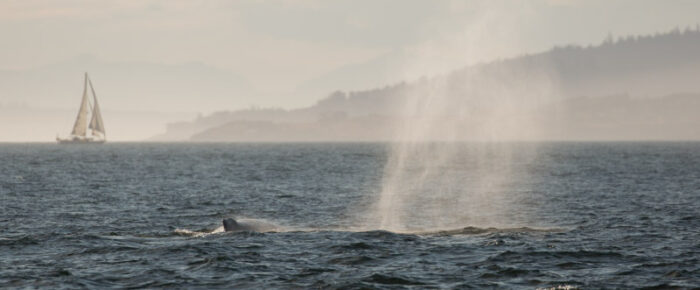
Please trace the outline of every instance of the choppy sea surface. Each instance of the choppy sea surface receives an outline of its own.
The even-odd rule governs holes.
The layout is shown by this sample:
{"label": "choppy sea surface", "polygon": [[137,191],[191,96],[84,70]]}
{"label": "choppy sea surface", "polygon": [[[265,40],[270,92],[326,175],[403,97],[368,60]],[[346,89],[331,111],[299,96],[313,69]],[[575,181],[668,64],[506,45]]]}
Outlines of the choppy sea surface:
{"label": "choppy sea surface", "polygon": [[[527,220],[513,220],[513,227],[466,224],[455,229],[401,233],[362,227],[363,218],[381,190],[383,171],[391,147],[386,144],[168,144],[109,143],[104,145],[0,144],[0,287],[7,288],[392,288],[520,288],[531,289],[620,288],[700,288],[700,143],[572,143],[512,144],[511,153],[517,155],[519,146],[538,147],[521,154],[535,154],[525,162],[514,162],[511,170],[528,174],[507,187],[530,197],[513,210],[528,211]],[[272,232],[222,232],[221,220],[228,217],[275,225]],[[459,163],[443,170],[461,170]]]}

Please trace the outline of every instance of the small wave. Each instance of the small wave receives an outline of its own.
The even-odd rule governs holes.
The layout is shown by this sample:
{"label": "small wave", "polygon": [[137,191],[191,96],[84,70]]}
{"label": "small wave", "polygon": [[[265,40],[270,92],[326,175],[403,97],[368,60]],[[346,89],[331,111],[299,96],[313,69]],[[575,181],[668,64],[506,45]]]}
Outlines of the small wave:
{"label": "small wave", "polygon": [[417,281],[413,281],[403,277],[395,276],[391,276],[379,274],[373,274],[365,279],[365,281],[379,284],[390,285],[425,285],[422,283]]}
{"label": "small wave", "polygon": [[559,228],[546,228],[524,227],[515,227],[509,228],[505,227],[501,228],[495,227],[480,227],[468,226],[462,228],[444,229],[446,228],[432,230],[418,229],[381,229],[362,227],[336,228],[318,229],[316,231],[328,231],[351,232],[374,233],[392,234],[427,235],[440,236],[463,235],[475,235],[499,233],[553,233],[566,231],[565,229]]}
{"label": "small wave", "polygon": [[309,268],[301,271],[298,275],[299,277],[303,277],[312,276],[328,272],[335,272],[336,270],[332,268]]}
{"label": "small wave", "polygon": [[493,227],[483,228],[469,226],[462,228],[449,230],[433,231],[417,232],[414,234],[429,235],[445,236],[460,235],[479,235],[483,234],[506,233],[543,233],[560,232],[564,230],[556,228],[537,228],[527,227],[505,228],[497,228]]}
{"label": "small wave", "polygon": [[485,273],[480,276],[481,278],[488,279],[507,277],[525,277],[532,274],[538,274],[541,272],[538,270],[530,270],[507,267],[497,270],[499,271]]}
{"label": "small wave", "polygon": [[579,287],[572,285],[557,285],[557,286],[545,288],[537,288],[537,290],[570,290],[579,289]]}
{"label": "small wave", "polygon": [[0,247],[5,246],[18,246],[35,245],[39,244],[40,240],[39,238],[28,235],[24,235],[20,236],[7,238],[3,237],[0,237]]}
{"label": "small wave", "polygon": [[182,229],[176,228],[178,229],[175,229],[173,233],[174,233],[177,235],[192,237],[201,237],[209,235],[213,233],[214,232],[206,232],[194,231],[186,229]]}
{"label": "small wave", "polygon": [[340,249],[344,251],[349,250],[363,250],[370,249],[374,248],[370,245],[366,243],[362,242],[355,242],[353,243],[340,245],[336,245],[331,248],[335,248]]}
{"label": "small wave", "polygon": [[[619,253],[607,251],[587,251],[583,250],[579,251],[515,251],[507,250],[488,258],[487,261],[496,263],[507,262],[526,262],[539,259],[554,260],[560,260],[569,261],[573,259],[577,260],[584,259],[583,261],[598,261],[602,259],[613,259],[632,258],[632,256],[626,256]],[[576,270],[577,264],[564,264],[561,268],[571,267]]]}
{"label": "small wave", "polygon": [[213,234],[221,233],[225,232],[223,226],[220,226],[212,230],[203,230],[195,231],[187,229],[182,229],[178,228],[173,231],[174,234],[182,236],[195,237],[204,237]]}
{"label": "small wave", "polygon": [[329,260],[328,263],[340,265],[349,265],[354,266],[362,264],[370,263],[375,261],[375,259],[369,256],[363,255],[355,255],[351,256],[334,258]]}

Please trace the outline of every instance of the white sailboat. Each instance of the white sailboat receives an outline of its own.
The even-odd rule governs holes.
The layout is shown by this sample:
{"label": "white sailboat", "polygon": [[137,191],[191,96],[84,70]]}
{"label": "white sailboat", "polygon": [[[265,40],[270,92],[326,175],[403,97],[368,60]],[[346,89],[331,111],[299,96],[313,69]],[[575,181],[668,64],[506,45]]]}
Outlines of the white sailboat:
{"label": "white sailboat", "polygon": [[[59,144],[83,144],[87,143],[94,144],[103,144],[106,140],[106,135],[104,125],[95,92],[87,73],[85,73],[84,91],[79,111],[71,133],[68,138],[61,138],[57,137],[56,139]],[[92,98],[88,98],[88,84],[92,94]],[[90,136],[86,135],[89,128],[90,130]],[[88,122],[88,116],[91,115],[89,125]]]}

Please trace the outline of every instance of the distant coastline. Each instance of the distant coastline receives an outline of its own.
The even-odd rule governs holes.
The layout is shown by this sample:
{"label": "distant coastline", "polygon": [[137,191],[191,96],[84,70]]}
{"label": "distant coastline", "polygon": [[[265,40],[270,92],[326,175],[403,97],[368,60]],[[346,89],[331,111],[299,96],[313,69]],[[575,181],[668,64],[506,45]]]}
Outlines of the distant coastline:
{"label": "distant coastline", "polygon": [[169,123],[165,133],[148,139],[154,141],[251,142],[261,141],[282,142],[307,141],[394,141],[395,126],[407,120],[400,109],[406,95],[413,91],[425,90],[436,82],[446,82],[451,89],[448,93],[457,95],[469,95],[469,88],[462,84],[466,75],[477,74],[505,75],[526,87],[533,72],[545,77],[556,86],[558,100],[542,106],[533,116],[522,116],[544,124],[536,137],[543,140],[700,140],[700,116],[700,83],[696,80],[700,72],[700,30],[677,30],[651,36],[631,36],[604,40],[600,45],[587,47],[575,46],[556,47],[546,52],[467,67],[442,76],[421,79],[410,83],[404,82],[364,91],[334,92],[310,107],[293,110],[271,109],[253,109],[233,111],[222,111],[187,122]]}

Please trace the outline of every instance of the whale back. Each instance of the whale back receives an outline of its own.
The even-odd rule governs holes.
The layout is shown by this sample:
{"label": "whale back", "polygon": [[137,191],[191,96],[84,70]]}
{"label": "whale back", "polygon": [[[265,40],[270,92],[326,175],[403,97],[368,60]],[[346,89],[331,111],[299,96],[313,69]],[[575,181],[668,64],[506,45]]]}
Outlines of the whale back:
{"label": "whale back", "polygon": [[223,220],[224,231],[229,232],[238,232],[242,231],[259,232],[263,232],[278,231],[279,227],[273,224],[267,223],[263,221],[257,220],[246,220],[248,219],[238,220],[238,221],[232,218],[227,218]]}

